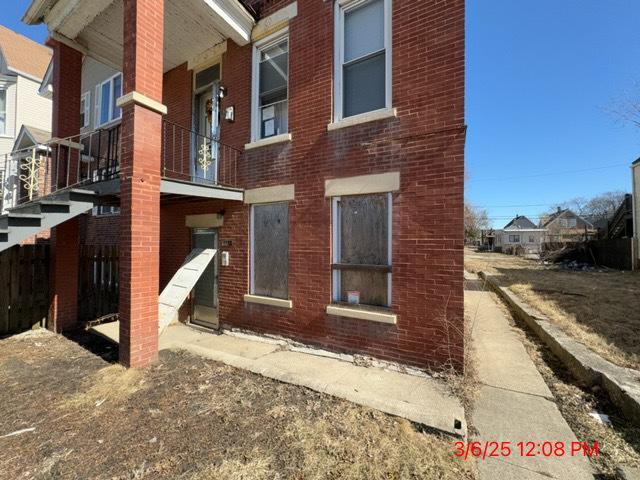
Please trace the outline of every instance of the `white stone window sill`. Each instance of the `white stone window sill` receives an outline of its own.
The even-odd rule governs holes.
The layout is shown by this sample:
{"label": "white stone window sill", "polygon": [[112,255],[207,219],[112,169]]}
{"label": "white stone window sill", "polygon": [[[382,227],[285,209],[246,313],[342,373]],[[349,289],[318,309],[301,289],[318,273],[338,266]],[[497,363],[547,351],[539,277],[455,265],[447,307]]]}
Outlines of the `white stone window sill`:
{"label": "white stone window sill", "polygon": [[363,124],[375,121],[393,118],[397,118],[397,108],[386,108],[353,116],[328,124],[327,129],[329,131],[340,129]]}
{"label": "white stone window sill", "polygon": [[245,144],[245,150],[249,150],[271,145],[289,142],[293,141],[291,133],[286,133],[251,142],[252,143]]}
{"label": "white stone window sill", "polygon": [[326,313],[330,315],[359,319],[395,325],[397,322],[397,315],[374,309],[370,309],[359,307],[353,307],[346,305],[340,305],[334,304],[332,305],[327,305],[326,309]]}
{"label": "white stone window sill", "polygon": [[265,305],[282,308],[291,309],[293,305],[291,300],[279,299],[277,298],[261,296],[249,294],[244,294],[244,303],[253,303]]}

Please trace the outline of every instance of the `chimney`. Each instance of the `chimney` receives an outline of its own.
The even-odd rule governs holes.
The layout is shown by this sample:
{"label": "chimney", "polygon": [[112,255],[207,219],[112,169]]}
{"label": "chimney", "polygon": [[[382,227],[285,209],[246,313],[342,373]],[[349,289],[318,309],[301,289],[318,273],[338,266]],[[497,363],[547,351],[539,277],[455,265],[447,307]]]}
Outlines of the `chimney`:
{"label": "chimney", "polygon": [[558,206],[557,209],[557,213],[561,213],[562,210],[560,206]]}

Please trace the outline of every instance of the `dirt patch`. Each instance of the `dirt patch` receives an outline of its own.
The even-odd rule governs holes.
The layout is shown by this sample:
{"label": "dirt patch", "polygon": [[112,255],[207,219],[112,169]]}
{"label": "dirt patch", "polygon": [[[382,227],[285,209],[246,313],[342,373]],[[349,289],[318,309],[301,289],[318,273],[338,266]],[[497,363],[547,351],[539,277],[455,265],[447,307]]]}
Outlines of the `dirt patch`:
{"label": "dirt patch", "polygon": [[501,286],[508,287],[527,303],[541,312],[566,333],[613,363],[626,367],[640,369],[640,294],[640,272],[607,271],[595,272],[569,271],[535,261],[502,254],[473,252],[467,249],[465,253],[465,268],[473,272],[484,271],[493,275]]}
{"label": "dirt patch", "polygon": [[284,384],[182,352],[164,351],[158,364],[143,371],[125,370],[104,360],[73,342],[59,336],[51,336],[0,340],[0,403],[4,406],[0,422],[0,478],[73,478],[118,479],[149,478],[262,480],[267,479],[474,479],[473,463],[459,461],[452,455],[454,439],[447,437],[418,432],[409,422],[300,387]]}

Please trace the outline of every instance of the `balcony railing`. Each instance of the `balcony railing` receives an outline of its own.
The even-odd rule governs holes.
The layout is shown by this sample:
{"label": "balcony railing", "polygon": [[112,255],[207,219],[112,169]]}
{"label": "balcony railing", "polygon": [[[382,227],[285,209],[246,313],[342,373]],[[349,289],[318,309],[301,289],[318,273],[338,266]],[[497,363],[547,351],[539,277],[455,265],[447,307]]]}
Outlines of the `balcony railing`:
{"label": "balcony railing", "polygon": [[4,209],[30,202],[70,187],[78,187],[99,181],[117,178],[119,171],[119,161],[121,140],[120,125],[105,129],[99,129],[88,133],[80,134],[61,139],[53,139],[45,143],[28,148],[11,152],[0,157],[0,171],[4,171],[0,187]]}
{"label": "balcony railing", "polygon": [[238,187],[238,165],[242,152],[238,149],[220,142],[212,137],[184,127],[167,120],[163,120],[162,141],[162,175],[166,178],[202,184],[229,187]]}
{"label": "balcony railing", "polygon": [[[22,150],[15,151],[0,157],[0,209],[9,208],[32,201],[65,188],[85,186],[89,184],[118,178],[120,170],[121,140],[121,126],[117,125],[61,139],[54,139],[46,143]],[[238,188],[238,167],[242,151],[222,143],[210,137],[163,119],[162,128],[161,173],[163,178],[212,186]]]}

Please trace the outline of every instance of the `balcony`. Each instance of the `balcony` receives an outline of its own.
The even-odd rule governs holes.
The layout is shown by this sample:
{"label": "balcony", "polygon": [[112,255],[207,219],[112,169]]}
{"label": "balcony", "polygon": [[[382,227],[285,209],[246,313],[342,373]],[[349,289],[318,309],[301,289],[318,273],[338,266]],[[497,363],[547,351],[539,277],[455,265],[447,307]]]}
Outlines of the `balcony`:
{"label": "balcony", "polygon": [[[121,125],[114,126],[62,139],[53,139],[45,144],[7,154],[0,157],[0,167],[4,203],[1,209],[15,208],[71,188],[81,188],[91,190],[101,197],[118,197],[120,183]],[[213,198],[242,201],[243,192],[238,183],[238,167],[242,152],[213,138],[163,119],[162,130],[161,175],[161,196],[163,200],[179,197]]]}

